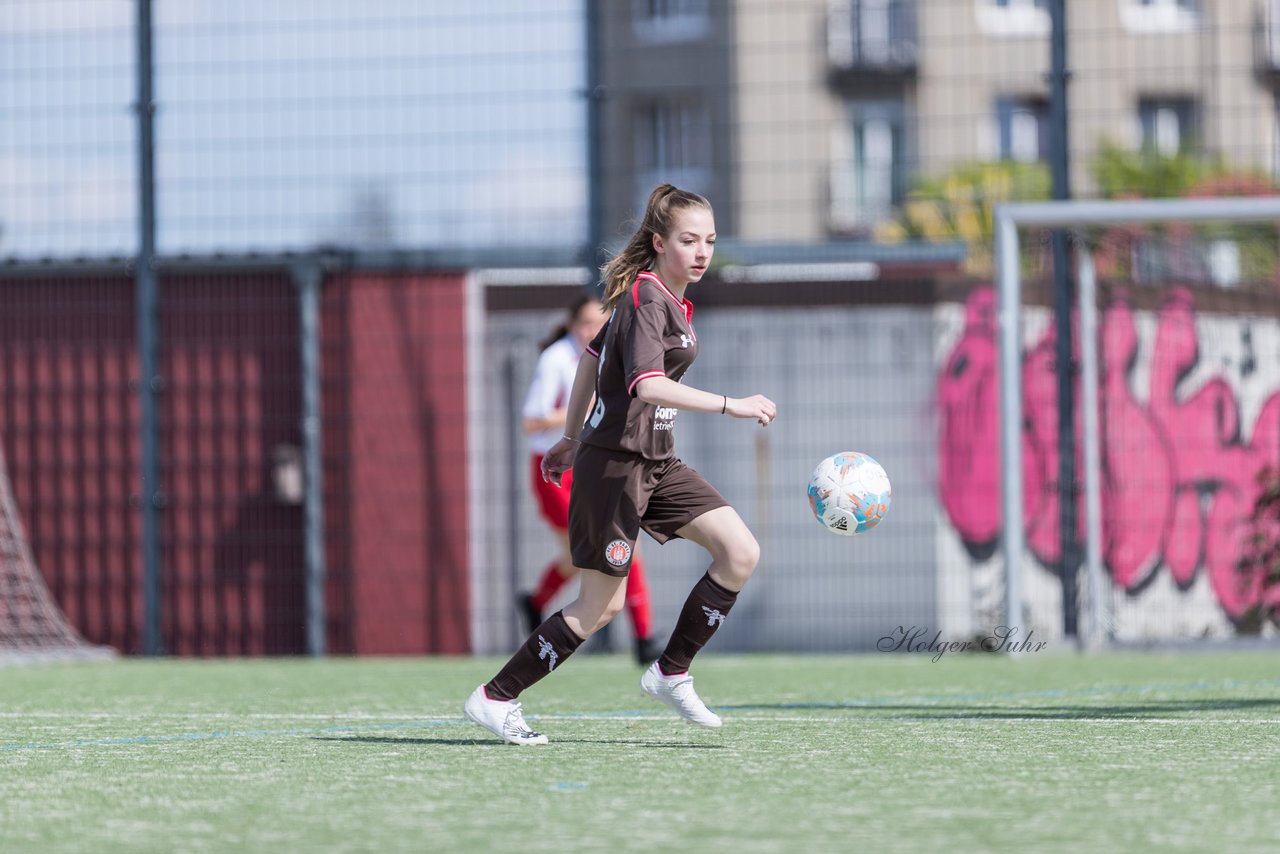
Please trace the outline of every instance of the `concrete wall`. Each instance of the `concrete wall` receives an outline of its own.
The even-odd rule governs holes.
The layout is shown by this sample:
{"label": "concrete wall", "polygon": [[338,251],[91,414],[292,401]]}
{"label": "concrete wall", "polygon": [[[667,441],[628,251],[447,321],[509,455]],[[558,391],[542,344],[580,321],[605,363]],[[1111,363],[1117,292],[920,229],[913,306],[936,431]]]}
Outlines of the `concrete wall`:
{"label": "concrete wall", "polygon": [[[779,419],[766,430],[751,423],[697,413],[681,413],[676,430],[677,454],[707,477],[730,500],[761,542],[763,556],[759,569],[715,643],[720,650],[843,649],[866,648],[901,622],[932,624],[937,610],[934,536],[939,518],[933,491],[935,443],[930,412],[934,386],[932,309],[896,306],[853,310],[817,306],[801,308],[708,308],[695,316],[702,351],[685,384],[737,396],[764,393],[779,404]],[[527,483],[527,453],[521,445],[514,479],[505,462],[515,436],[504,417],[505,371],[512,371],[516,396],[523,396],[536,355],[536,342],[554,322],[559,311],[490,314],[486,321],[485,394],[478,427],[484,449],[482,481],[492,487],[495,512],[476,519],[483,548],[473,580],[477,652],[507,651],[517,638],[512,605],[515,586],[532,584],[552,553],[552,541],[538,517]],[[805,490],[809,474],[820,459],[839,450],[864,450],[883,464],[893,480],[896,498],[886,521],[871,535],[847,539],[825,532],[811,516]],[[643,536],[658,633],[668,632],[689,589],[706,568],[703,550],[678,540],[661,547]],[[507,480],[518,490],[515,583],[508,558]]]}

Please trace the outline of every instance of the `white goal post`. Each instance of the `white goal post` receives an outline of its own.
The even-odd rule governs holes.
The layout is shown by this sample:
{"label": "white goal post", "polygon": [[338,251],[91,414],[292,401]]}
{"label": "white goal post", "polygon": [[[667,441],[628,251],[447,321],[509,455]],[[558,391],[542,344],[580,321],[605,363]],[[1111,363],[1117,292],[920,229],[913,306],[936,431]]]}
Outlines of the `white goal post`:
{"label": "white goal post", "polygon": [[[1001,543],[1005,564],[1005,616],[1008,626],[1020,627],[1024,620],[1021,583],[1022,562],[1025,551],[1021,439],[1022,409],[1021,367],[1022,363],[1021,290],[1018,231],[1020,227],[1044,227],[1068,229],[1101,224],[1185,222],[1239,222],[1280,221],[1280,197],[1253,197],[1122,201],[1064,201],[998,204],[993,212],[998,306],[999,410],[1003,525]],[[1084,505],[1085,515],[1085,592],[1087,601],[1080,641],[1094,648],[1104,644],[1109,623],[1103,591],[1106,583],[1101,555],[1101,451],[1097,399],[1093,393],[1081,394]],[[1098,334],[1093,257],[1083,242],[1076,242],[1082,389],[1096,389],[1098,385]]]}

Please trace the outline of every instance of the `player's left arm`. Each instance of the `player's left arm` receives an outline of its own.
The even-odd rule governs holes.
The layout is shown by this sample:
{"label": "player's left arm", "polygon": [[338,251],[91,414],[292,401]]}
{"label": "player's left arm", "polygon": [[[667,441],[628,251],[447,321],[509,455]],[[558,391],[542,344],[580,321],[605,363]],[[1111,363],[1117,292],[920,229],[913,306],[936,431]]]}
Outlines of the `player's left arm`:
{"label": "player's left arm", "polygon": [[541,468],[543,479],[559,484],[562,473],[572,467],[579,443],[578,437],[581,431],[594,395],[598,358],[589,350],[580,358],[569,401],[566,408],[565,434],[544,456]]}

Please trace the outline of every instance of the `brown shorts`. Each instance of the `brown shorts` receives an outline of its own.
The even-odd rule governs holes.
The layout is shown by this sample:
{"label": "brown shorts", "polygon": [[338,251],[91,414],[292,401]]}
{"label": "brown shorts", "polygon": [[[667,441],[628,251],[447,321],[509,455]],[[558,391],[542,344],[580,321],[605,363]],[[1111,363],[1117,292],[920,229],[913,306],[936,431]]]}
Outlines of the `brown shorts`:
{"label": "brown shorts", "polygon": [[614,577],[624,577],[628,574],[638,535],[641,527],[661,544],[678,537],[677,531],[706,512],[730,504],[701,475],[675,457],[659,461],[648,460],[637,454],[582,444],[574,460],[569,516],[569,533],[574,566],[595,569]]}

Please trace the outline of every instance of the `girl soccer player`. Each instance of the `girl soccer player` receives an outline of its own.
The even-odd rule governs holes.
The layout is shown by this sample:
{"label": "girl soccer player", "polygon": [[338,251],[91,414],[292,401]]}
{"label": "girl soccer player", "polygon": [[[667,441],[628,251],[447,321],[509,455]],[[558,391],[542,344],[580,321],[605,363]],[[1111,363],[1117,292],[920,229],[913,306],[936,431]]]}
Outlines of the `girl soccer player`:
{"label": "girl soccer player", "polygon": [[[587,348],[579,364],[568,406],[564,436],[543,456],[542,475],[555,483],[573,466],[569,527],[572,562],[582,572],[578,598],[542,623],[492,680],[476,688],[463,705],[466,717],[512,744],[547,744],[547,738],[526,726],[517,696],[558,667],[590,635],[608,623],[623,607],[626,580],[641,527],[661,544],[674,537],[688,538],[710,552],[711,566],[690,592],[665,650],[641,678],[642,690],[693,723],[717,728],[722,722],[697,696],[688,671],[693,658],[723,622],[759,560],[759,546],[739,515],[704,478],[673,455],[673,427],[678,410],[716,413],[768,424],[776,417],[776,405],[762,394],[740,399],[684,386],[679,382],[697,355],[698,339],[692,323],[693,305],[683,296],[689,285],[702,279],[714,252],[715,230],[712,208],[705,198],[664,183],[651,193],[642,223],[622,252],[603,267],[605,308],[612,311],[609,321]],[[588,415],[593,389],[596,403]]]}
{"label": "girl soccer player", "polygon": [[[522,426],[530,438],[532,485],[541,513],[559,544],[559,553],[544,570],[535,589],[519,596],[518,603],[531,631],[543,622],[542,613],[562,586],[578,574],[570,555],[568,523],[572,470],[565,471],[559,484],[542,477],[541,466],[545,453],[564,435],[566,410],[580,358],[586,346],[597,335],[607,319],[599,300],[584,293],[571,303],[566,318],[541,345],[541,351],[523,407]],[[635,555],[627,579],[626,606],[634,630],[636,659],[642,667],[649,664],[660,654],[652,635],[650,599],[640,558]]]}

